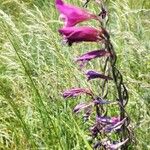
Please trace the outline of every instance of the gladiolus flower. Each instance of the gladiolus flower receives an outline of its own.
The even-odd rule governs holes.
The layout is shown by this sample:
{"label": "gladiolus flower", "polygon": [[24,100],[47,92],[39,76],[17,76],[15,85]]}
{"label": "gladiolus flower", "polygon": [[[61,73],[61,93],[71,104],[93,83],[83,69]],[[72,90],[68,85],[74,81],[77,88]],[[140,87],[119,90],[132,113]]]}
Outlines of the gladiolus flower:
{"label": "gladiolus flower", "polygon": [[129,139],[127,137],[127,139],[121,142],[116,141],[112,141],[104,139],[100,140],[102,141],[97,141],[94,146],[95,150],[97,148],[104,148],[108,150],[117,150],[118,149],[126,143]]}
{"label": "gladiolus flower", "polygon": [[81,103],[75,106],[74,110],[72,111],[76,113],[77,113],[81,111],[81,110],[85,110],[89,108],[91,108],[94,103],[90,102],[92,103]]}
{"label": "gladiolus flower", "polygon": [[121,129],[122,126],[125,122],[126,118],[124,118],[124,119],[120,121],[119,117],[111,117],[113,118],[107,117],[97,117],[96,120],[96,122],[94,126],[93,127],[92,126],[90,130],[92,134],[94,137],[97,136],[98,133],[103,132],[108,133],[114,131],[119,131],[117,130]]}
{"label": "gladiolus flower", "polygon": [[84,119],[87,120],[92,113],[93,107],[97,105],[104,105],[114,103],[114,102],[102,99],[103,98],[98,97],[96,98],[91,102],[87,103],[81,103],[75,106],[75,108],[73,110],[74,113],[78,113],[83,110],[84,110]]}
{"label": "gladiolus flower", "polygon": [[122,126],[125,122],[126,118],[124,118],[124,119],[120,121],[120,118],[118,117],[111,117],[113,118],[107,117],[97,117],[96,120],[96,124],[95,124],[97,127],[97,129],[100,125],[101,129],[100,130],[105,132],[109,132],[116,131],[120,129],[121,129]]}
{"label": "gladiolus flower", "polygon": [[64,27],[66,28],[59,29],[59,33],[64,36],[64,40],[69,44],[70,47],[72,44],[72,43],[77,42],[94,42],[103,41],[107,38],[109,37],[109,36],[106,30],[102,29],[99,30],[92,27]]}
{"label": "gladiolus flower", "polygon": [[60,13],[60,18],[62,18],[65,22],[65,27],[70,27],[76,25],[78,23],[92,19],[97,19],[99,18],[95,15],[88,12],[84,9],[82,9],[78,7],[72,5],[66,4],[61,0],[56,0],[56,7]]}
{"label": "gladiolus flower", "polygon": [[81,111],[79,110],[86,109],[87,107],[91,107],[92,105],[92,107],[96,105],[102,105],[114,103],[114,102],[102,99],[103,98],[98,97],[96,98],[91,102],[89,103],[81,103],[75,106],[74,110],[73,111],[77,113]]}
{"label": "gladiolus flower", "polygon": [[110,125],[106,125],[106,128],[105,126],[103,130],[106,132],[109,132],[116,131],[120,129],[121,129],[122,126],[125,122],[126,118],[124,118],[124,119],[120,121],[115,123],[115,124]]}
{"label": "gladiolus flower", "polygon": [[93,59],[102,57],[106,56],[110,56],[110,53],[107,51],[103,49],[99,50],[97,50],[88,52],[82,55],[75,59],[76,62],[81,62],[80,66],[82,66],[88,62],[89,61]]}
{"label": "gladiolus flower", "polygon": [[92,79],[99,78],[107,80],[112,80],[112,78],[104,75],[104,74],[99,73],[91,70],[90,70],[86,72],[86,75],[88,79],[88,81]]}
{"label": "gladiolus flower", "polygon": [[98,122],[104,124],[110,124],[114,125],[120,121],[120,117],[98,117],[96,118],[96,122]]}
{"label": "gladiolus flower", "polygon": [[120,148],[120,147],[126,143],[128,143],[126,142],[130,139],[127,138],[127,139],[121,142],[116,143],[115,141],[115,144],[113,144],[109,142],[110,143],[107,142],[106,146],[105,144],[106,149],[112,150],[116,150]]}
{"label": "gladiolus flower", "polygon": [[84,93],[92,96],[92,91],[90,89],[80,88],[72,88],[74,89],[70,89],[64,92],[63,95],[64,98],[75,97],[79,95]]}

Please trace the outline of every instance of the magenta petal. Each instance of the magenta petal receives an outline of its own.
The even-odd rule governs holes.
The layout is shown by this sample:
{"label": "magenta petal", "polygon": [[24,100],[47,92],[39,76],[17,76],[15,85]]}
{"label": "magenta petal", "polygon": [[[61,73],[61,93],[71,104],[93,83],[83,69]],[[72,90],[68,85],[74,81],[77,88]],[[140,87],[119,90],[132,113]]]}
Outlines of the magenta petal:
{"label": "magenta petal", "polygon": [[100,30],[90,27],[67,27],[59,29],[59,33],[64,36],[65,40],[70,44],[68,45],[72,45],[72,43],[77,42],[96,42],[100,41],[105,40],[105,36],[106,32],[105,34],[106,31],[104,29],[100,29]]}
{"label": "magenta petal", "polygon": [[92,95],[92,94],[91,90],[83,88],[72,88],[74,89],[70,89],[68,90],[63,92],[63,96],[64,98],[75,97],[84,93],[89,94],[87,95]]}
{"label": "magenta petal", "polygon": [[60,13],[60,14],[64,16],[65,20],[65,25],[66,27],[70,27],[76,25],[76,24],[87,20],[94,19],[98,19],[97,16],[92,14],[88,12],[84,9],[68,4],[65,3],[61,0],[56,0],[56,7]]}
{"label": "magenta petal", "polygon": [[82,55],[75,60],[78,61],[89,61],[98,57],[100,57],[109,56],[110,54],[110,53],[103,49],[99,50],[97,50],[88,52]]}
{"label": "magenta petal", "polygon": [[105,74],[102,74],[92,70],[88,70],[86,73],[86,75],[88,79],[89,80],[97,78],[99,78],[107,80],[112,80],[112,78],[104,75]]}
{"label": "magenta petal", "polygon": [[56,0],[56,5],[63,5],[65,3],[61,0]]}

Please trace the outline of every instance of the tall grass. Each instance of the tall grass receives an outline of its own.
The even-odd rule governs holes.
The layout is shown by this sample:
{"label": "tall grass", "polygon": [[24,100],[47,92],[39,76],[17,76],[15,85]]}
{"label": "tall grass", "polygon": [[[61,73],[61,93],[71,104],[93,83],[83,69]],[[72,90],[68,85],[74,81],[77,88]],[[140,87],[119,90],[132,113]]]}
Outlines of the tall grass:
{"label": "tall grass", "polygon": [[[97,47],[95,43],[95,48],[89,44],[84,44],[74,45],[70,48],[63,44],[57,30],[63,24],[58,19],[58,14],[55,9],[53,0],[23,0],[0,0],[0,149],[6,150],[43,149],[48,149],[80,150],[91,149],[88,140],[88,123],[83,123],[82,118],[73,114],[71,108],[80,101],[86,101],[87,97],[83,96],[76,100],[75,99],[64,101],[60,93],[65,89],[76,86],[87,87],[91,87],[90,83],[86,82],[83,75],[78,69],[73,60],[74,57],[86,51],[94,49]],[[150,21],[150,2],[143,0],[136,1],[134,0],[109,0],[109,11],[110,13],[109,28],[116,51],[118,55],[118,67],[121,71],[129,91],[130,97],[129,103],[127,109],[132,120],[131,125],[134,129],[136,143],[133,149],[142,150],[146,150],[150,149],[150,115],[149,111],[150,107],[150,46],[149,42],[150,38],[150,31],[149,27]],[[81,6],[80,1],[74,0],[65,0],[68,2]],[[89,9],[95,13],[98,9],[90,3]],[[94,65],[89,64],[88,68],[99,68],[96,61]],[[95,81],[93,90],[97,91],[98,86]]]}

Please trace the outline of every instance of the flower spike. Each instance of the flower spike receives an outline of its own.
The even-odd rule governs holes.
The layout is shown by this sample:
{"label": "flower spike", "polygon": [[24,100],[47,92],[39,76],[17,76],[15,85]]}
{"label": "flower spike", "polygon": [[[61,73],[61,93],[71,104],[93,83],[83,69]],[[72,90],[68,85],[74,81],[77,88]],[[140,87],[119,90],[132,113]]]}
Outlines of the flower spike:
{"label": "flower spike", "polygon": [[[84,121],[90,120],[89,124],[92,124],[90,129],[91,135],[91,141],[94,145],[93,149],[104,149],[111,150],[124,149],[128,149],[128,147],[131,142],[131,134],[128,128],[129,123],[129,119],[128,115],[125,110],[125,105],[128,101],[128,93],[126,88],[123,82],[122,76],[116,65],[117,56],[111,41],[110,36],[106,29],[107,23],[109,19],[108,12],[104,4],[105,2],[102,0],[96,0],[101,9],[97,16],[89,12],[85,9],[74,6],[66,3],[62,0],[55,0],[55,5],[60,14],[60,18],[64,21],[64,26],[58,30],[60,34],[63,38],[63,41],[70,46],[75,43],[86,42],[94,42],[101,45],[102,49],[94,50],[83,54],[75,59],[76,63],[79,63],[81,69],[90,61],[96,58],[100,58],[105,57],[101,62],[105,62],[103,67],[103,71],[102,73],[92,70],[88,70],[84,72],[86,76],[88,81],[90,80],[99,78],[104,80],[98,88],[94,88],[96,89],[99,95],[94,95],[92,91],[88,88],[73,88],[65,91],[61,94],[65,98],[71,98],[85,94],[89,96],[90,100],[87,102],[82,102],[78,104],[77,103],[72,112],[77,113],[82,112]],[[90,20],[93,19],[98,20],[100,24],[100,28],[98,28],[87,26],[75,26],[82,22]],[[117,92],[115,100],[107,100],[109,92],[112,88],[109,88],[108,80],[113,80],[116,88],[112,91]],[[117,105],[117,115],[118,116],[112,117],[107,114],[114,114],[111,109],[108,108],[113,105]],[[111,70],[112,77],[107,76]],[[113,141],[114,137],[119,138],[117,141]],[[90,0],[85,1],[85,7],[87,4]],[[93,123],[93,118],[96,118],[94,124]],[[101,90],[98,90],[100,86]],[[118,113],[119,108],[119,115]]]}

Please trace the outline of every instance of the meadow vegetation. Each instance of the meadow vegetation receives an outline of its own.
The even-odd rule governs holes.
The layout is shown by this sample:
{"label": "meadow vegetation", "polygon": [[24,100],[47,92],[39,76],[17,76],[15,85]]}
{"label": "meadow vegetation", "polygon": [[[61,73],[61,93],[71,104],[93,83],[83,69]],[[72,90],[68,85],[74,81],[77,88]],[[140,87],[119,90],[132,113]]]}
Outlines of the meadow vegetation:
{"label": "meadow vegetation", "polygon": [[[79,71],[77,66],[74,61],[75,57],[87,51],[99,48],[96,44],[75,44],[71,47],[64,45],[60,36],[57,30],[62,26],[62,22],[58,18],[59,15],[56,10],[54,4],[54,0],[0,0],[0,149],[5,150],[47,149],[58,150],[58,149],[71,150],[80,150],[91,149],[87,139],[88,137],[88,123],[84,123],[81,116],[73,114],[72,109],[78,102],[86,101],[87,97],[85,96],[75,99],[64,100],[61,95],[62,91],[71,87],[91,87],[90,83],[86,81],[84,75]],[[108,27],[111,37],[112,42],[115,48],[118,57],[117,66],[122,73],[123,77],[128,89],[130,98],[127,106],[127,110],[132,120],[131,126],[134,130],[135,144],[131,149],[144,150],[150,149],[150,85],[150,4],[148,0],[108,0],[108,8],[110,17]],[[87,66],[90,68],[97,68],[101,67],[99,61],[97,60]],[[81,0],[65,0],[68,2],[80,6],[82,5]],[[92,12],[96,13],[98,9],[92,2],[88,8]],[[93,80],[95,93],[100,85]],[[90,21],[90,25],[96,25],[96,21]],[[115,86],[110,84],[110,90]],[[110,99],[114,97],[113,92]]]}

